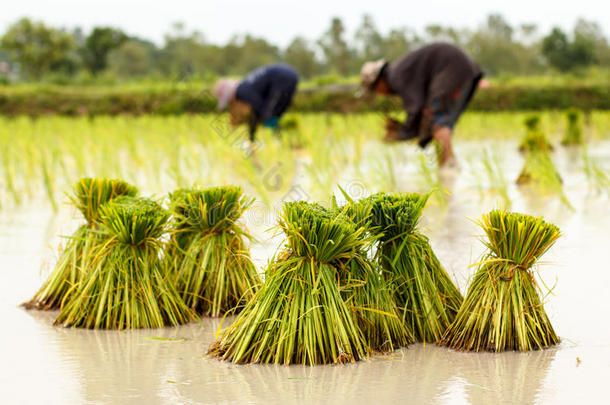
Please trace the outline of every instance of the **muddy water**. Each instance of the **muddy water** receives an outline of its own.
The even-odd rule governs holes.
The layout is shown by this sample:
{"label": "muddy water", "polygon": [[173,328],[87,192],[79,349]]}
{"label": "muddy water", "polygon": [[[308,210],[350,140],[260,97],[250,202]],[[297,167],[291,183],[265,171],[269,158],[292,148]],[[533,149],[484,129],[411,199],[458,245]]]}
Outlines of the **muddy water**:
{"label": "muddy water", "polygon": [[[556,348],[528,353],[461,353],[433,346],[415,345],[388,356],[378,356],[356,364],[322,367],[235,365],[205,357],[206,349],[213,341],[221,320],[209,319],[178,328],[117,332],[57,328],[52,325],[56,312],[24,311],[17,305],[30,297],[44,279],[39,270],[46,263],[52,266],[59,234],[68,233],[74,228],[73,212],[65,208],[57,215],[31,207],[0,215],[0,312],[4,326],[0,339],[0,390],[3,403],[67,404],[100,403],[188,404],[195,403],[372,403],[459,404],[600,403],[607,398],[607,383],[610,372],[610,328],[606,319],[610,309],[610,248],[610,200],[605,196],[592,193],[573,156],[559,150],[554,159],[564,178],[565,190],[576,210],[570,211],[551,196],[540,197],[535,191],[508,187],[514,210],[541,215],[560,226],[564,235],[544,258],[539,275],[552,292],[546,298],[546,310],[563,342]],[[432,204],[427,210],[422,225],[439,257],[464,292],[474,270],[467,267],[475,261],[483,249],[476,237],[480,232],[472,221],[498,204],[497,199],[474,192],[465,165],[460,172],[445,172],[443,182],[452,193],[444,206]],[[263,243],[253,248],[253,255],[260,265],[271,256],[279,239],[271,239],[262,232],[270,225],[262,222],[251,226]],[[507,179],[516,179],[521,165],[520,156],[511,153],[503,155],[502,164]],[[461,157],[476,153],[481,145],[464,143],[460,149]],[[601,156],[610,156],[608,144],[595,150]],[[514,150],[514,145],[496,146],[501,150]]]}

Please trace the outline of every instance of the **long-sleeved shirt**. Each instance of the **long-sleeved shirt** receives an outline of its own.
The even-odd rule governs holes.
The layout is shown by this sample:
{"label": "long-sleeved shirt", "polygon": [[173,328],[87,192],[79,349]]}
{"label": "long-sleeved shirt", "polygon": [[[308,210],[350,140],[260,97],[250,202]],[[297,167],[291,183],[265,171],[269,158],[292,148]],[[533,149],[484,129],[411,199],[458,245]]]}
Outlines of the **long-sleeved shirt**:
{"label": "long-sleeved shirt", "polygon": [[[411,139],[417,137],[424,143],[429,139],[430,128],[421,128],[426,125],[422,120],[423,109],[433,100],[445,97],[471,81],[474,85],[473,91],[483,74],[479,66],[474,62],[460,49],[450,44],[444,43],[435,43],[421,48],[408,54],[404,57],[388,66],[388,68],[383,72],[391,92],[400,96],[408,115],[407,120],[399,130],[399,139]],[[468,99],[473,95],[468,94]]]}
{"label": "long-sleeved shirt", "polygon": [[272,118],[279,118],[289,106],[296,89],[298,82],[298,73],[291,67],[284,64],[275,64],[262,67],[248,74],[245,78],[238,86],[236,92],[236,98],[248,104],[252,107],[255,116],[250,125],[252,133],[258,122],[264,122]]}

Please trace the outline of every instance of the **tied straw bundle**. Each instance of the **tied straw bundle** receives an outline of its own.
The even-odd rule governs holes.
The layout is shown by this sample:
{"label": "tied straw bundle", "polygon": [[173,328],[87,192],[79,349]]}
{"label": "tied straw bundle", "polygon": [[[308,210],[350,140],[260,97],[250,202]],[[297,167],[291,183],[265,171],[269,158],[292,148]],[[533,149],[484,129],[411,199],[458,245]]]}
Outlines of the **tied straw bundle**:
{"label": "tied straw bundle", "polygon": [[[383,353],[389,353],[400,347],[404,347],[415,341],[412,332],[407,329],[402,321],[396,304],[378,263],[369,259],[367,253],[371,248],[375,238],[365,237],[367,244],[356,253],[348,262],[342,263],[342,267],[338,274],[341,292],[345,300],[351,306],[352,310],[370,348]],[[345,215],[359,227],[366,227],[368,214],[367,207],[355,203],[345,192],[341,190],[349,203],[344,207],[339,207],[333,198],[333,210],[338,216]]]}
{"label": "tied straw bundle", "polygon": [[485,231],[488,241],[484,243],[488,249],[470,285],[464,302],[441,344],[458,350],[481,351],[498,351],[511,350],[526,351],[545,348],[560,342],[557,337],[543,307],[537,286],[531,271],[536,262],[554,243],[560,237],[560,231],[556,226],[545,222],[542,218],[536,218],[526,215],[495,210],[479,219],[479,224]]}
{"label": "tied straw bundle", "polygon": [[463,299],[460,293],[440,263],[433,251],[427,237],[417,231],[417,225],[429,196],[416,193],[401,193],[399,194],[376,194],[358,202],[368,208],[369,227],[378,240],[377,259],[393,295],[406,329],[411,332],[417,341],[428,342],[435,342],[441,339],[447,328],[452,322]]}
{"label": "tied straw bundle", "polygon": [[99,225],[99,210],[102,205],[120,196],[134,196],[137,192],[136,188],[121,180],[111,180],[103,178],[82,178],[73,187],[73,194],[69,197],[72,203],[84,216],[86,223],[80,226],[69,238],[60,255],[58,262],[40,289],[30,301],[24,304],[25,308],[50,309],[58,309],[87,271],[88,263],[87,259],[92,251],[101,241],[97,232]]}
{"label": "tied straw bundle", "polygon": [[526,128],[525,134],[519,147],[519,152],[525,153],[533,151],[542,152],[551,152],[554,148],[545,135],[540,129],[540,115],[531,115],[525,118],[524,124]]}
{"label": "tied straw bundle", "polygon": [[174,326],[186,323],[193,319],[193,314],[184,303],[168,279],[160,258],[160,254],[163,246],[160,238],[166,230],[169,213],[154,201],[144,198],[120,197],[100,207],[100,224],[104,237],[104,242],[93,253],[90,263],[90,268],[66,303],[62,308],[55,323],[64,326],[107,329],[156,328],[167,326]]}
{"label": "tied straw bundle", "polygon": [[561,144],[565,146],[575,145],[579,145],[583,143],[582,131],[581,122],[581,113],[575,109],[571,109],[566,111],[565,115],[567,122],[567,126]]}
{"label": "tied straw bundle", "polygon": [[168,250],[167,259],[171,270],[175,275],[175,286],[187,305],[198,313],[217,317],[230,311],[238,311],[254,294],[261,284],[257,270],[250,257],[246,242],[253,238],[237,221],[254,200],[243,195],[242,190],[238,187],[227,186],[211,188],[203,190],[179,190],[171,195],[175,227]]}
{"label": "tied straw bundle", "polygon": [[280,221],[280,227],[286,235],[286,246],[268,266],[265,282],[254,298],[248,303],[231,326],[222,331],[222,336],[210,349],[210,354],[237,363],[305,364],[312,365],[349,362],[365,358],[368,353],[367,344],[351,310],[340,291],[338,277],[343,262],[348,262],[355,257],[366,242],[362,238],[364,230],[346,218],[331,213],[319,205],[300,202],[285,203]]}

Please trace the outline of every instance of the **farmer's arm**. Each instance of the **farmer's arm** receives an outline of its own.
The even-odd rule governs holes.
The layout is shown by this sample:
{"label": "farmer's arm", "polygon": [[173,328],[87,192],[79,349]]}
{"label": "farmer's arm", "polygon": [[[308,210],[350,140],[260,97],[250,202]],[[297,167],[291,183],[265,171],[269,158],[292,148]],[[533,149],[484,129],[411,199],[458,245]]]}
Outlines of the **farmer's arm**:
{"label": "farmer's arm", "polygon": [[402,140],[409,140],[415,138],[419,136],[419,125],[421,118],[421,111],[407,111],[407,120],[399,127],[397,135],[397,139]]}
{"label": "farmer's arm", "polygon": [[256,130],[257,130],[258,123],[259,121],[255,113],[253,113],[248,117],[248,122],[249,138],[251,142],[254,142]]}
{"label": "farmer's arm", "polygon": [[248,118],[247,122],[249,130],[250,139],[253,141],[257,126],[260,121],[261,108],[262,110],[264,103],[263,98],[257,88],[248,82],[244,82],[238,87],[236,95],[237,99],[248,104],[252,108],[252,112]]}

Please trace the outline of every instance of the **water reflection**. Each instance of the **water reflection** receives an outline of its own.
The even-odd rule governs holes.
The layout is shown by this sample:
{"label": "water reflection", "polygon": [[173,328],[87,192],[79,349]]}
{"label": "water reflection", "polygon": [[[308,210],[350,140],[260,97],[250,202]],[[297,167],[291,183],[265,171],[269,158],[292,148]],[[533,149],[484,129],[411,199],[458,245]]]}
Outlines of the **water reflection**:
{"label": "water reflection", "polygon": [[557,348],[521,353],[514,352],[496,353],[455,353],[459,357],[460,373],[466,382],[465,390],[467,398],[471,404],[534,404],[538,395],[543,387],[549,369],[557,352]]}
{"label": "water reflection", "polygon": [[408,399],[409,403],[424,404],[435,403],[456,371],[452,366],[451,354],[448,350],[431,346],[414,345],[411,349],[396,352],[392,355],[374,357],[368,361],[345,365],[308,367],[304,366],[250,365],[237,365],[208,358],[203,359],[200,363],[188,363],[189,369],[180,370],[184,376],[189,376],[188,384],[176,384],[170,389],[164,390],[164,397],[171,403],[198,401],[205,394],[206,401],[226,403],[238,399],[242,402],[275,403],[340,403],[348,401],[354,404],[390,403],[399,398]]}

